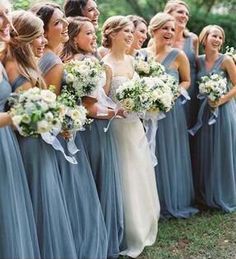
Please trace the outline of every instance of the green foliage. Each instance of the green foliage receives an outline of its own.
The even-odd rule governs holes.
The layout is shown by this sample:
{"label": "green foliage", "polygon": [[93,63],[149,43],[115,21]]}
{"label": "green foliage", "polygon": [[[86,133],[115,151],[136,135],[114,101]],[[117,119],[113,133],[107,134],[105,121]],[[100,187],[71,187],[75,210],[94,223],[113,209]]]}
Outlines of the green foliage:
{"label": "green foliage", "polygon": [[23,9],[27,10],[28,9],[30,5],[30,1],[28,0],[16,0],[15,2],[14,0],[13,7],[15,9]]}
{"label": "green foliage", "polygon": [[235,31],[236,25],[236,17],[232,15],[228,15],[210,14],[206,15],[206,13],[200,12],[196,12],[198,13],[194,13],[190,20],[188,24],[188,26],[190,30],[198,35],[205,26],[211,24],[215,24],[220,26],[224,29],[226,37],[226,40],[224,46],[226,47],[227,45],[236,47],[236,29]]}
{"label": "green foliage", "polygon": [[[221,26],[225,30],[226,36],[226,41],[225,45],[236,46],[236,29],[235,31],[236,23],[235,13],[236,9],[236,0],[207,0],[209,1],[201,0],[186,0],[190,7],[192,11],[190,20],[188,26],[191,31],[197,34],[200,32],[203,27],[209,24],[216,24]],[[150,18],[158,12],[163,10],[166,0],[111,0],[97,0],[98,7],[101,13],[100,20],[100,28],[105,20],[109,17],[115,15],[124,15],[135,14],[139,15],[143,17],[149,22]],[[41,0],[14,0],[13,3],[14,9],[28,9],[31,4]],[[227,15],[217,14],[213,14],[212,12],[214,9],[220,11],[216,8],[224,8],[228,14]],[[50,0],[57,3],[62,6],[65,0]]]}

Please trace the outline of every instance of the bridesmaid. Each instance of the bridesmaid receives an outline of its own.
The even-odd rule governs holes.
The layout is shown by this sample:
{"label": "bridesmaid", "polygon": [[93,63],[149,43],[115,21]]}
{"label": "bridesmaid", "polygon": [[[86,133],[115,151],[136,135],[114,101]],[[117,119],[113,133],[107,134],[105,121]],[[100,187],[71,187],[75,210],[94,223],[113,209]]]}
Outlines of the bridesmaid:
{"label": "bridesmaid", "polygon": [[[0,226],[0,258],[7,259],[17,258],[19,259],[32,258],[39,259],[40,257],[36,229],[31,201],[24,167],[17,140],[13,131],[10,127],[6,126],[11,121],[8,114],[4,112],[4,106],[11,92],[11,87],[4,69],[2,63],[0,63],[0,107],[1,115],[0,124],[7,127],[0,128],[0,175],[1,179],[0,186],[0,213],[1,217]],[[10,39],[9,31],[10,29],[10,2],[0,0],[0,40],[7,43]]]}
{"label": "bridesmaid", "polygon": [[127,53],[128,54],[134,56],[138,55],[138,49],[139,51],[142,47],[147,38],[147,23],[142,17],[134,15],[128,15],[127,18],[133,23],[134,27],[134,31],[133,36],[134,38],[132,44]]}
{"label": "bridesmaid", "polygon": [[[213,74],[221,74],[228,79],[228,92],[215,102],[202,101],[198,117],[202,119],[202,127],[196,135],[196,154],[198,154],[196,162],[196,172],[199,172],[195,176],[197,195],[198,201],[211,208],[217,208],[226,212],[231,212],[236,211],[236,162],[235,158],[236,150],[236,120],[235,116],[236,110],[235,98],[236,94],[236,68],[232,58],[219,52],[225,39],[225,34],[223,29],[216,25],[207,25],[201,32],[199,36],[200,43],[204,46],[205,55],[201,55],[198,60],[199,64],[199,69],[197,79],[200,80],[202,76],[207,76]],[[208,121],[211,115],[211,110],[218,108],[218,117],[214,125],[208,125]]]}
{"label": "bridesmaid", "polygon": [[[79,132],[76,135],[75,141],[79,151],[76,156],[78,164],[74,165],[65,160],[61,154],[57,152],[57,157],[60,170],[68,208],[69,215],[72,227],[78,258],[83,259],[105,259],[107,256],[107,245],[108,245],[106,229],[100,203],[98,197],[95,183],[92,174],[91,168]],[[44,22],[45,34],[48,42],[47,43],[44,54],[39,61],[39,66],[47,84],[48,85],[56,85],[56,92],[60,94],[64,74],[62,62],[58,55],[60,51],[60,45],[64,43],[69,39],[68,34],[68,24],[64,17],[64,15],[59,6],[55,4],[42,4],[34,10],[36,13]],[[66,141],[61,136],[60,141],[66,150]]]}
{"label": "bridesmaid", "polygon": [[[142,47],[147,38],[147,23],[142,17],[134,15],[128,15],[127,18],[133,23],[134,29],[133,35],[134,37],[133,42],[130,48],[128,49],[127,54],[131,55],[132,56],[138,56],[139,54],[139,52],[138,52]],[[103,57],[108,54],[109,50],[108,48],[105,48],[102,46],[98,48],[98,52],[101,57]]]}
{"label": "bridesmaid", "polygon": [[196,83],[196,60],[198,53],[198,36],[191,32],[186,28],[189,18],[189,7],[185,1],[179,0],[169,0],[165,6],[164,11],[174,17],[175,21],[175,35],[172,46],[179,49],[183,50],[186,55],[188,59],[190,64],[190,68],[191,84],[188,90],[191,100],[186,102],[184,106],[185,111],[187,120],[187,124],[188,128],[193,126],[196,121],[197,114],[198,108],[198,102],[197,95],[198,93]]}
{"label": "bridesmaid", "polygon": [[[24,163],[26,169],[37,229],[41,257],[46,259],[63,258],[73,259],[77,258],[74,241],[65,200],[63,187],[61,181],[55,150],[40,138],[19,136],[18,138]],[[36,57],[40,57],[43,53],[43,51],[46,41],[44,37],[43,22],[30,12],[22,11],[17,11],[13,13],[13,25],[16,30],[11,32],[11,41],[9,46],[10,56],[6,65],[9,77],[12,87],[15,91],[23,91],[37,85],[44,89],[45,85],[36,65]],[[33,256],[23,258],[35,258]]]}
{"label": "bridesmaid", "polygon": [[[167,113],[165,118],[159,122],[156,137],[156,155],[158,158],[158,164],[155,168],[157,184],[161,206],[161,214],[163,217],[188,218],[199,211],[193,207],[195,198],[194,194],[192,176],[190,154],[186,119],[180,98],[177,98],[176,102],[171,111]],[[158,13],[150,20],[149,31],[155,43],[147,49],[147,54],[154,57],[160,63],[165,67],[167,73],[175,77],[178,82],[180,87],[187,89],[190,84],[190,74],[189,63],[185,54],[181,50],[171,47],[175,34],[175,21],[173,17],[165,13]]]}
{"label": "bridesmaid", "polygon": [[66,17],[72,17],[81,16],[89,18],[92,23],[97,30],[98,26],[98,20],[100,13],[97,6],[96,1],[92,0],[65,0],[64,7],[64,9]]}
{"label": "bridesmaid", "polygon": [[[117,142],[119,155],[118,160],[121,170],[121,179],[124,204],[125,230],[125,240],[127,248],[121,251],[121,255],[126,255],[135,258],[141,254],[145,246],[151,245],[156,241],[159,213],[159,202],[156,187],[155,176],[148,144],[142,124],[138,117],[134,115],[132,118],[115,119],[112,123],[112,129]],[[117,88],[124,83],[139,76],[134,71],[134,61],[132,56],[126,54],[127,50],[131,47],[133,40],[133,24],[127,17],[121,16],[113,16],[106,20],[103,26],[102,33],[102,38],[103,46],[110,50],[103,60],[112,70],[112,80],[110,88],[107,91],[110,97],[118,104],[115,94]]]}
{"label": "bridesmaid", "polygon": [[[89,112],[89,116],[94,119],[93,123],[84,131],[80,132],[81,140],[85,146],[93,173],[97,188],[97,190],[105,220],[108,236],[108,258],[117,258],[120,250],[121,242],[123,238],[123,208],[120,181],[120,170],[117,161],[117,149],[114,140],[113,132],[110,128],[105,134],[104,129],[108,124],[108,120],[115,115],[115,111],[108,108],[103,117],[98,115],[99,108],[97,96],[88,96],[83,98],[83,103]],[[69,37],[69,41],[65,43],[62,55],[63,61],[68,61],[74,59],[82,60],[85,58],[95,59],[94,52],[96,49],[96,41],[95,28],[89,19],[85,17],[74,17],[70,22],[68,29]],[[109,87],[110,81],[109,72],[108,70],[105,88]],[[122,116],[123,110],[119,110],[117,114]],[[103,91],[103,88],[98,87],[97,92]],[[75,143],[79,143],[77,139]]]}

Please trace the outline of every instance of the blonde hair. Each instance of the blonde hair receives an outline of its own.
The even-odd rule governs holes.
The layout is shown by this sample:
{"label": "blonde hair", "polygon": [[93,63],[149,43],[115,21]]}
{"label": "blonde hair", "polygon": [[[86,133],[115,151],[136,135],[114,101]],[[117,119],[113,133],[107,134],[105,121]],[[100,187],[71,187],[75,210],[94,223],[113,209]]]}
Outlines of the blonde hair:
{"label": "blonde hair", "polygon": [[111,48],[112,44],[111,34],[115,32],[119,32],[121,30],[125,27],[131,24],[131,25],[133,24],[127,17],[123,16],[112,16],[106,20],[102,28],[102,43],[103,47],[107,48]]}
{"label": "blonde hair", "polygon": [[186,7],[188,11],[190,10],[189,5],[185,2],[181,0],[171,0],[167,1],[167,2],[164,8],[164,12],[168,13],[169,14],[175,10],[178,5],[182,5]]}
{"label": "blonde hair", "polygon": [[80,33],[81,29],[86,22],[92,23],[90,19],[86,17],[70,17],[67,19],[69,23],[68,27],[68,31],[69,39],[64,45],[63,50],[61,55],[61,59],[64,61],[68,61],[73,58],[74,55],[79,53],[83,53],[83,51],[75,42],[75,37]]}
{"label": "blonde hair", "polygon": [[[186,7],[187,10],[190,11],[189,5],[185,2],[181,0],[168,0],[164,8],[164,12],[165,12],[171,15],[171,13],[175,10],[178,5],[182,5],[182,6]],[[187,29],[185,29],[183,33],[184,36],[187,37],[189,36],[189,30]]]}
{"label": "blonde hair", "polygon": [[4,6],[4,7],[9,9],[11,12],[11,4],[9,0],[0,0],[0,5]]}
{"label": "blonde hair", "polygon": [[21,10],[20,11],[16,11],[12,13],[12,22],[15,29],[10,32],[11,38],[9,45],[9,50],[11,58],[15,59],[18,65],[20,74],[32,83],[33,87],[39,84],[40,87],[45,85],[39,72],[34,54],[30,44],[33,40],[39,37],[43,32],[43,24],[42,20],[34,15],[33,13]]}
{"label": "blonde hair", "polygon": [[155,30],[159,29],[166,23],[170,21],[172,21],[174,22],[175,20],[172,16],[168,14],[163,12],[160,12],[158,13],[151,19],[148,27],[148,31],[151,37],[153,37],[153,34]]}
{"label": "blonde hair", "polygon": [[205,45],[205,42],[208,36],[213,29],[217,29],[222,33],[223,39],[223,44],[225,40],[225,33],[222,27],[221,27],[217,25],[208,25],[206,26],[202,29],[202,30],[199,35],[199,40],[200,44]]}

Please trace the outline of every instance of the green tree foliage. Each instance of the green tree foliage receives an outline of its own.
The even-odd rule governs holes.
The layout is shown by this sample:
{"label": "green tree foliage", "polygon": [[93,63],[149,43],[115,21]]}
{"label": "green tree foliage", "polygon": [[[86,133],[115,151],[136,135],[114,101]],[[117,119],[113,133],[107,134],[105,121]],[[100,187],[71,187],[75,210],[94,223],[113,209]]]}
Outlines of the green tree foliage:
{"label": "green tree foliage", "polygon": [[[235,16],[236,6],[236,0],[186,0],[189,5],[191,9],[191,15],[190,20],[188,25],[189,29],[197,34],[200,32],[203,27],[209,24],[217,24],[223,27],[226,33],[226,44],[224,45],[236,46],[236,20]],[[107,0],[97,0],[98,7],[101,13],[100,20],[100,26],[109,17],[115,15],[122,15],[135,14],[139,15],[143,17],[149,22],[150,18],[158,12],[163,10],[164,7],[167,0]],[[15,9],[28,9],[31,4],[41,0],[14,0],[13,5]],[[63,5],[64,0],[50,0],[57,3]]]}

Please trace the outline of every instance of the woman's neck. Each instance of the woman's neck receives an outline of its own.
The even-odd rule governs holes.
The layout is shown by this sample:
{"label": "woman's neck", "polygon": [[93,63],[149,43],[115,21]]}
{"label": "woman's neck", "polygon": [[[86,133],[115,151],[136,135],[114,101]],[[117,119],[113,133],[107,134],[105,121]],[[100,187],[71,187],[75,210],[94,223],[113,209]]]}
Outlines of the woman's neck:
{"label": "woman's neck", "polygon": [[180,42],[184,40],[184,28],[176,27],[175,33],[175,37],[174,41]]}
{"label": "woman's neck", "polygon": [[211,62],[213,62],[214,63],[219,56],[219,52],[216,50],[207,50],[206,53],[205,51],[206,61],[210,63]]}
{"label": "woman's neck", "polygon": [[124,60],[126,55],[126,49],[122,49],[114,47],[112,47],[110,52],[110,56],[114,58],[115,60],[120,61]]}
{"label": "woman's neck", "polygon": [[58,55],[60,55],[62,51],[63,47],[63,44],[61,43],[59,44],[54,44],[56,45],[50,44],[48,44],[45,48],[46,52],[47,50],[50,51],[51,51]]}
{"label": "woman's neck", "polygon": [[131,48],[126,52],[128,55],[135,56],[137,52],[137,50],[135,48]]}
{"label": "woman's neck", "polygon": [[154,44],[153,46],[153,50],[155,54],[155,55],[159,55],[160,54],[169,52],[172,48],[171,46],[167,45]]}

